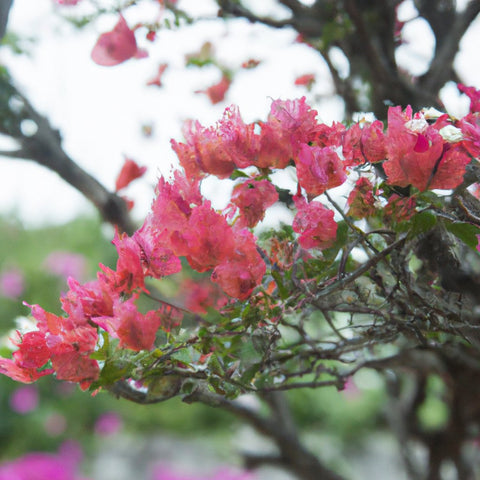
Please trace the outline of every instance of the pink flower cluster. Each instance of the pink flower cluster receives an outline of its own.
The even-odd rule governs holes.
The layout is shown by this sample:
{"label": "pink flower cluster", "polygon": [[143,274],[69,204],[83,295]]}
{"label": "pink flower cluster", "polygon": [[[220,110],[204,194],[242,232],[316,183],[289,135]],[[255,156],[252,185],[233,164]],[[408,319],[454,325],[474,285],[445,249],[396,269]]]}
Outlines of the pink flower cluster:
{"label": "pink flower cluster", "polygon": [[[189,123],[185,131],[185,143],[171,142],[185,173],[177,171],[170,181],[159,179],[151,210],[141,227],[130,236],[116,232],[113,242],[119,256],[115,268],[102,265],[95,281],[81,284],[70,277],[69,290],[61,299],[65,316],[57,316],[35,305],[31,307],[33,316],[37,321],[37,330],[18,336],[12,359],[0,359],[0,372],[22,382],[32,382],[41,376],[55,372],[57,378],[79,383],[85,389],[99,376],[100,366],[91,356],[95,351],[102,331],[119,340],[119,347],[137,351],[153,349],[158,329],[168,330],[181,322],[178,313],[164,305],[155,310],[140,313],[136,304],[139,294],[147,291],[146,278],[160,279],[181,270],[182,256],[196,272],[208,272],[212,281],[227,295],[235,299],[248,300],[262,282],[266,271],[266,265],[251,229],[264,218],[266,209],[278,200],[278,193],[269,176],[278,169],[295,168],[299,186],[293,198],[297,210],[292,226],[303,249],[326,249],[333,245],[337,236],[337,224],[332,211],[318,201],[317,197],[329,189],[343,185],[351,168],[382,161],[388,184],[400,186],[412,185],[418,189],[452,189],[461,184],[467,163],[480,154],[480,114],[475,110],[480,102],[478,91],[465,90],[472,100],[472,112],[460,121],[441,114],[432,124],[423,113],[413,115],[410,106],[404,111],[399,107],[390,108],[387,129],[378,121],[355,124],[348,129],[340,124],[326,125],[317,122],[317,112],[306,104],[305,99],[273,101],[267,121],[246,124],[235,107],[227,108],[222,119],[213,127],[205,128],[197,122]],[[238,181],[233,190],[229,206],[222,212],[216,211],[200,192],[200,182],[209,174],[228,179],[235,171]],[[351,215],[360,219],[373,214],[377,208],[374,184],[365,178],[358,181],[348,200]],[[392,195],[383,209],[403,219],[409,218],[415,210],[415,197],[405,199]],[[140,167],[127,162],[117,185],[121,187],[144,172]],[[195,307],[199,312],[208,307],[199,291]]]}
{"label": "pink flower cluster", "polygon": [[19,297],[24,291],[25,287],[25,283],[24,276],[22,272],[19,268],[13,267],[12,268],[8,268],[0,272],[0,296],[8,298],[15,299]]}
{"label": "pink flower cluster", "polygon": [[60,450],[57,454],[41,453],[42,452],[30,453],[12,461],[6,462],[0,465],[0,480],[87,480],[86,478],[78,474],[78,467],[81,460],[82,454],[78,445],[72,442],[66,442],[61,446]]}

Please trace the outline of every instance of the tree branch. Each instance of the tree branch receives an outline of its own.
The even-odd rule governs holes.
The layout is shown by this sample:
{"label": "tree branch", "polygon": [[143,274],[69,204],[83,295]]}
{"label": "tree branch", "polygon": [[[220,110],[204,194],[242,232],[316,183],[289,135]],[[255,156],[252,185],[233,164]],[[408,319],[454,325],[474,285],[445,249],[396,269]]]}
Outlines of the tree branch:
{"label": "tree branch", "polygon": [[6,31],[8,20],[9,14],[13,1],[14,0],[0,0],[0,41],[4,36]]}
{"label": "tree branch", "polygon": [[[9,151],[2,151],[1,154],[11,158],[21,158],[34,161],[52,170],[81,193],[96,206],[104,220],[117,226],[122,231],[132,233],[135,229],[129,215],[125,201],[113,192],[109,192],[104,186],[72,160],[63,149],[61,137],[58,131],[52,128],[48,120],[38,112],[23,94],[21,94],[6,75],[1,75],[0,80],[0,99],[1,103],[0,116],[0,132],[14,138],[20,145],[20,149]],[[36,132],[29,136],[22,131],[22,125],[27,120],[33,122],[36,128]]]}
{"label": "tree branch", "polygon": [[[248,422],[257,432],[270,438],[275,442],[279,450],[278,465],[289,470],[302,480],[340,480],[343,478],[327,468],[311,453],[303,447],[297,436],[282,424],[278,422],[278,416],[274,419],[269,419],[262,416],[257,412],[235,401],[228,400],[203,388],[198,388],[183,400],[187,403],[200,402],[210,406],[223,409]],[[270,457],[270,463],[277,463],[277,457]]]}
{"label": "tree branch", "polygon": [[437,91],[451,78],[452,74],[454,60],[459,49],[460,42],[469,27],[480,12],[480,2],[477,0],[471,0],[463,12],[457,13],[452,24],[447,36],[444,37],[441,43],[441,48],[438,49],[427,73],[421,78],[419,83],[421,87],[430,91]]}

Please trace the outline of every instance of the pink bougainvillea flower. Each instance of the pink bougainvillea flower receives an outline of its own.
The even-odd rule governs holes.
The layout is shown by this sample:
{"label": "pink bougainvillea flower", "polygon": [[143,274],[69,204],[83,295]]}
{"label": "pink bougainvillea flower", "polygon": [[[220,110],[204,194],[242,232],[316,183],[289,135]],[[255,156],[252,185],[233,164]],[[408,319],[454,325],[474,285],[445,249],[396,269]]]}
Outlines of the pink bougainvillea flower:
{"label": "pink bougainvillea flower", "polygon": [[251,69],[255,68],[261,63],[260,60],[252,59],[248,59],[242,63],[241,68],[247,69]]}
{"label": "pink bougainvillea flower", "polygon": [[140,247],[136,241],[124,233],[120,235],[116,229],[114,240],[111,242],[115,245],[118,254],[118,258],[115,271],[101,264],[99,265],[103,273],[99,273],[99,279],[103,282],[111,289],[119,293],[122,292],[130,293],[137,289],[146,290],[144,281],[145,275],[142,265],[141,258],[142,253]]}
{"label": "pink bougainvillea flower", "polygon": [[201,126],[199,122],[186,122],[183,131],[186,143],[179,143],[174,140],[171,141],[173,150],[175,151],[186,174],[190,178],[200,179],[207,174],[211,174],[221,178],[228,178],[233,172],[237,166],[234,157],[235,152],[228,138],[222,138],[216,128],[205,128]]}
{"label": "pink bougainvillea flower", "polygon": [[329,189],[343,184],[347,177],[344,170],[344,166],[337,153],[329,147],[314,147],[304,144],[300,147],[296,163],[298,181],[310,197],[316,197]]}
{"label": "pink bougainvillea flower", "polygon": [[347,200],[347,204],[349,205],[348,215],[360,219],[374,215],[376,213],[375,198],[374,192],[375,188],[371,181],[365,177],[360,177],[357,181]]}
{"label": "pink bougainvillea flower", "polygon": [[0,358],[0,373],[18,382],[25,383],[30,383],[34,382],[43,376],[53,373],[53,369],[46,369],[39,371],[35,368],[25,368],[20,366],[16,364],[14,360],[5,358]]}
{"label": "pink bougainvillea flower", "polygon": [[415,197],[402,197],[396,194],[392,194],[389,198],[383,210],[383,214],[386,221],[403,222],[408,221],[412,218],[415,213],[416,203]]}
{"label": "pink bougainvillea flower", "polygon": [[293,159],[294,153],[290,136],[285,134],[280,124],[276,122],[259,122],[260,130],[258,137],[258,148],[251,164],[263,169],[275,168],[284,169]]}
{"label": "pink bougainvillea flower", "polygon": [[301,97],[300,99],[288,100],[276,100],[272,102],[271,109],[268,118],[268,123],[281,129],[285,136],[290,137],[294,151],[298,145],[304,143],[308,143],[314,140],[318,129],[317,118],[318,112],[310,107],[306,102],[306,97]]}
{"label": "pink bougainvillea flower", "polygon": [[92,60],[99,65],[104,66],[115,66],[131,58],[143,58],[147,56],[146,51],[139,49],[137,45],[134,32],[128,26],[123,16],[120,14],[120,18],[112,31],[104,33],[99,37],[91,53]]}
{"label": "pink bougainvillea flower", "polygon": [[49,254],[43,263],[46,270],[66,280],[70,277],[72,277],[80,280],[85,279],[87,270],[87,263],[86,259],[83,255],[65,251],[56,251]]}
{"label": "pink bougainvillea flower", "polygon": [[117,249],[118,257],[115,271],[100,264],[103,273],[99,274],[99,279],[107,285],[106,289],[111,289],[119,293],[129,293],[138,289],[146,291],[144,280],[146,276],[158,278],[178,272],[181,268],[180,261],[169,246],[170,244],[168,236],[164,234],[164,230],[154,229],[150,223],[151,215],[141,228],[131,237],[124,233],[120,234],[116,230],[113,242]]}
{"label": "pink bougainvillea flower", "polygon": [[153,30],[149,30],[146,35],[146,39],[151,42],[155,41],[155,40],[157,36],[157,32]]}
{"label": "pink bougainvillea flower", "polygon": [[382,122],[378,120],[374,120],[372,123],[364,125],[361,136],[362,152],[368,162],[375,163],[384,160],[387,154],[385,142],[385,136],[383,132],[384,127]]}
{"label": "pink bougainvillea flower", "polygon": [[313,74],[305,74],[300,76],[295,79],[294,84],[297,86],[304,86],[308,89],[310,89],[315,82],[315,75]]}
{"label": "pink bougainvillea flower", "polygon": [[334,122],[331,126],[324,124],[319,124],[316,129],[315,136],[313,143],[315,146],[326,147],[337,147],[341,146],[346,132],[346,128],[343,124],[338,122]]}
{"label": "pink bougainvillea flower", "polygon": [[39,395],[36,386],[31,385],[27,385],[16,388],[10,397],[9,402],[11,409],[17,413],[22,414],[26,414],[33,411],[38,407],[39,399]]}
{"label": "pink bougainvillea flower", "polygon": [[120,340],[120,348],[128,348],[135,351],[148,350],[152,349],[156,336],[156,334],[161,325],[162,321],[161,316],[158,312],[150,311],[145,314],[140,313],[135,305],[136,295],[123,302],[119,301],[115,302],[113,316],[111,317],[96,317],[93,321],[115,338]]}
{"label": "pink bougainvillea flower", "polygon": [[98,335],[96,328],[87,323],[87,319],[82,316],[61,317],[46,311],[37,305],[30,306],[32,315],[37,321],[38,331],[29,332],[21,337],[18,350],[13,353],[13,359],[18,368],[26,368],[39,372],[32,367],[39,367],[44,364],[48,355],[51,361],[53,370],[42,370],[40,374],[52,373],[54,370],[58,379],[70,381],[79,383],[81,388],[86,389],[98,376],[100,370],[97,362],[88,357],[95,349]]}
{"label": "pink bougainvillea flower", "polygon": [[470,113],[475,113],[480,112],[480,91],[474,87],[469,87],[459,83],[457,85],[458,90],[468,96],[470,100]]}
{"label": "pink bougainvillea flower", "polygon": [[248,229],[242,229],[235,232],[235,249],[233,254],[229,256],[226,260],[215,268],[212,274],[212,280],[218,283],[224,292],[230,296],[242,300],[249,298],[254,288],[260,284],[266,271],[266,265],[257,250],[256,242],[256,238]]}
{"label": "pink bougainvillea flower", "polygon": [[163,86],[161,79],[164,73],[168,66],[168,64],[164,63],[159,65],[157,74],[151,79],[147,82],[147,86],[156,86],[160,87]]}
{"label": "pink bougainvillea flower", "polygon": [[227,76],[223,75],[221,80],[218,83],[211,86],[204,90],[199,90],[194,93],[203,93],[207,95],[213,105],[221,102],[224,100],[231,83],[231,79]]}
{"label": "pink bougainvillea flower", "polygon": [[13,267],[5,270],[0,273],[0,296],[3,296],[7,298],[15,299],[19,297],[23,292],[25,287],[24,282],[24,276],[20,269]]}
{"label": "pink bougainvillea flower", "polygon": [[69,291],[61,297],[62,308],[70,317],[78,319],[76,323],[79,324],[83,318],[85,322],[92,317],[101,316],[109,316],[113,315],[113,302],[116,296],[113,290],[105,289],[105,284],[97,280],[86,283],[82,285],[75,279],[69,277],[68,281]]}
{"label": "pink bougainvillea flower", "polygon": [[422,191],[428,188],[433,189],[451,189],[457,187],[462,181],[466,166],[470,159],[464,150],[444,141],[437,129],[418,116],[412,119],[412,107],[407,107],[406,111],[402,112],[401,107],[390,107],[388,115],[388,130],[386,138],[387,158],[383,165],[389,184],[403,187],[410,184]]}
{"label": "pink bougainvillea flower", "polygon": [[183,300],[187,309],[192,312],[200,314],[206,314],[209,307],[220,308],[226,304],[228,300],[221,292],[218,286],[210,281],[209,279],[203,279],[199,282],[189,278],[182,282],[180,289],[180,296]]}
{"label": "pink bougainvillea flower", "polygon": [[123,423],[121,417],[117,413],[112,411],[113,412],[107,412],[103,414],[96,420],[95,427],[95,433],[101,436],[108,436],[116,434],[121,430]]}
{"label": "pink bougainvillea flower", "polygon": [[193,208],[185,232],[177,232],[172,237],[172,243],[174,252],[178,255],[186,257],[190,265],[198,272],[203,272],[213,268],[231,256],[234,250],[234,237],[232,229],[223,216],[213,210],[208,200],[204,204]]}
{"label": "pink bougainvillea flower", "polygon": [[177,231],[183,232],[186,228],[193,206],[201,204],[203,200],[200,192],[198,180],[190,180],[178,170],[174,175],[172,182],[167,182],[164,178],[160,178],[156,190],[156,195],[152,205],[151,213],[146,218],[144,225],[148,225],[160,232],[165,232],[165,242],[170,242],[170,236]]}
{"label": "pink bougainvillea flower", "polygon": [[66,6],[73,6],[79,3],[82,0],[53,0],[53,2],[59,5]]}
{"label": "pink bougainvillea flower", "polygon": [[133,238],[140,248],[140,258],[143,271],[145,276],[150,276],[158,279],[181,271],[181,263],[179,259],[167,245],[167,240],[163,232],[153,228],[146,222],[141,229],[136,231]]}
{"label": "pink bougainvillea flower", "polygon": [[89,358],[88,355],[80,355],[74,351],[57,354],[52,355],[52,366],[58,380],[63,380],[78,383],[82,390],[87,390],[90,384],[99,377],[100,369],[97,361]]}
{"label": "pink bougainvillea flower", "polygon": [[39,368],[45,365],[49,359],[51,354],[50,350],[47,344],[46,338],[44,333],[39,331],[30,331],[21,336],[21,342],[17,343],[18,349],[13,354],[13,358],[18,365],[25,368]]}
{"label": "pink bougainvillea flower", "polygon": [[315,137],[317,130],[316,111],[306,104],[305,97],[293,100],[276,100],[272,102],[271,109],[267,121],[258,123],[261,128],[259,136],[257,154],[253,164],[261,168],[285,168],[297,155],[300,145],[311,142]]}
{"label": "pink bougainvillea flower", "polygon": [[78,474],[78,467],[82,457],[80,447],[76,447],[74,452],[73,446],[66,445],[66,443],[60,447],[59,452],[54,454],[39,452],[29,453],[17,459],[2,463],[0,466],[0,480],[87,480],[86,478]]}
{"label": "pink bougainvillea flower", "polygon": [[252,228],[260,221],[264,218],[266,209],[278,200],[278,194],[273,184],[269,181],[265,179],[261,180],[249,179],[234,187],[231,198],[232,203],[238,207],[240,211],[240,216],[236,224],[239,227],[247,227]]}
{"label": "pink bougainvillea flower", "polygon": [[295,232],[300,234],[298,240],[300,245],[306,249],[315,248],[324,249],[332,246],[336,238],[337,228],[337,224],[334,219],[334,212],[328,209],[318,202],[314,201],[307,203],[304,197],[299,196],[295,196],[294,201],[297,209],[297,213],[293,221],[292,227]]}
{"label": "pink bougainvillea flower", "polygon": [[346,166],[355,166],[363,164],[367,161],[373,163],[381,161],[386,158],[385,138],[383,132],[383,123],[377,120],[371,123],[365,122],[362,127],[359,123],[354,124],[347,130],[343,136],[342,145],[342,149]]}
{"label": "pink bougainvillea flower", "polygon": [[317,130],[316,112],[307,105],[304,97],[298,100],[274,100],[267,121],[256,124],[245,124],[235,106],[227,108],[222,119],[216,127],[204,128],[197,122],[187,122],[184,134],[186,140],[185,144],[172,141],[172,145],[188,177],[198,179],[210,173],[220,178],[228,178],[236,168],[244,168],[254,165],[260,168],[285,168],[293,159],[302,143],[307,143],[315,139]]}
{"label": "pink bougainvillea flower", "polygon": [[362,134],[362,130],[359,123],[355,123],[347,130],[343,136],[342,145],[342,152],[344,157],[345,165],[350,167],[360,165],[365,163],[365,157],[362,150],[362,145],[361,140]]}
{"label": "pink bougainvillea flower", "polygon": [[116,180],[115,186],[117,192],[122,189],[129,185],[132,181],[144,175],[147,169],[148,168],[144,166],[140,167],[135,161],[129,158],[125,157],[125,160],[121,170]]}
{"label": "pink bougainvillea flower", "polygon": [[442,157],[438,164],[437,168],[429,187],[431,189],[451,189],[455,188],[462,183],[466,170],[466,166],[470,163],[471,159],[461,144],[453,144],[445,143]]}
{"label": "pink bougainvillea flower", "polygon": [[469,114],[462,119],[457,122],[458,127],[461,131],[463,136],[462,145],[472,157],[479,158],[480,156],[480,114]]}

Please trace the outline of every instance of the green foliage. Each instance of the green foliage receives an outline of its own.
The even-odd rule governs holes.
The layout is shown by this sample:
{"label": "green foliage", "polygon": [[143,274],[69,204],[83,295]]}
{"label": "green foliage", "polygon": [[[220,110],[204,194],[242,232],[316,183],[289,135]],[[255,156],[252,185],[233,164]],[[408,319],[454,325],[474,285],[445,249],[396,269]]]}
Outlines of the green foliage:
{"label": "green foliage", "polygon": [[381,413],[381,408],[386,399],[381,380],[376,378],[375,385],[362,385],[361,375],[359,380],[343,392],[339,392],[333,387],[327,387],[319,389],[303,389],[299,391],[292,391],[287,394],[290,402],[296,423],[302,428],[319,431],[348,443],[361,441],[362,435],[380,426],[385,426]]}
{"label": "green foliage", "polygon": [[480,235],[480,228],[477,226],[470,223],[460,222],[446,222],[445,226],[448,231],[454,235],[463,242],[474,251],[477,251],[478,240],[477,236]]}
{"label": "green foliage", "polygon": [[0,271],[10,267],[16,267],[23,273],[25,280],[25,289],[21,299],[16,300],[0,297],[0,309],[2,313],[0,327],[3,332],[14,327],[13,321],[15,317],[28,314],[28,309],[22,305],[22,300],[32,303],[44,305],[48,309],[58,314],[61,312],[58,299],[62,291],[66,291],[66,283],[64,279],[46,271],[44,265],[45,260],[50,253],[58,251],[67,252],[83,255],[86,261],[88,278],[93,279],[97,271],[99,262],[109,265],[115,265],[115,249],[106,238],[102,235],[99,222],[88,218],[80,218],[66,225],[44,227],[35,229],[25,229],[19,222],[9,218],[0,218],[0,244],[4,252],[8,252],[8,256],[0,260]]}

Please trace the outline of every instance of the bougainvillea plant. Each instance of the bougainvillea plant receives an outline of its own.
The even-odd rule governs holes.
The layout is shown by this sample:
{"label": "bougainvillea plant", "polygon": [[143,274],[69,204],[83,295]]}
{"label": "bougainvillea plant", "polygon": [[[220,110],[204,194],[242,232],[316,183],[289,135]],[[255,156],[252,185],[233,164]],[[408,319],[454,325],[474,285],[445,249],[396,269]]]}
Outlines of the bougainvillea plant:
{"label": "bougainvillea plant", "polygon": [[[464,198],[474,201],[465,172],[477,169],[480,114],[474,109],[460,121],[445,114],[390,107],[386,126],[378,121],[328,125],[317,122],[317,113],[303,99],[273,101],[266,121],[246,124],[237,107],[228,107],[217,125],[205,128],[197,122],[187,125],[184,142],[171,141],[181,166],[169,179],[159,178],[152,207],[142,226],[131,235],[117,231],[113,241],[119,256],[114,269],[101,264],[96,280],[82,284],[70,277],[68,290],[61,299],[64,316],[52,314],[37,305],[29,306],[38,326],[32,331],[17,333],[12,359],[0,359],[1,372],[20,382],[32,382],[45,375],[54,374],[59,379],[78,383],[82,389],[108,389],[154,402],[175,395],[192,395],[198,387],[232,398],[244,393],[326,384],[339,387],[369,358],[361,350],[370,344],[372,331],[383,330],[386,341],[400,340],[410,327],[421,339],[427,332],[416,324],[415,303],[405,304],[405,299],[416,291],[415,302],[444,302],[441,275],[431,282],[418,282],[427,275],[428,254],[421,242],[433,231],[474,250],[479,227]],[[212,296],[203,299],[203,314],[190,311],[184,304],[166,301],[160,295],[162,279],[189,269],[201,274],[201,283],[218,285],[223,302]],[[211,175],[234,183],[230,204],[218,212],[201,193],[201,182]],[[280,202],[291,212],[291,222],[277,229],[257,228],[271,206]],[[287,171],[294,180],[291,192],[280,189],[273,180],[279,171]],[[429,318],[428,336],[451,333],[439,317]],[[466,221],[459,221],[456,202],[460,204]],[[475,100],[480,93],[460,87]],[[413,267],[415,257],[422,265]]]}
{"label": "bougainvillea plant", "polygon": [[[20,382],[29,383],[49,374],[96,394],[104,390],[138,403],[157,403],[179,395],[186,402],[201,402],[230,411],[276,441],[279,456],[247,457],[246,465],[278,464],[305,480],[342,478],[325,467],[302,446],[280,402],[279,391],[327,386],[345,390],[359,370],[372,369],[380,372],[393,407],[385,409],[401,446],[408,470],[415,473],[413,449],[419,441],[428,453],[425,478],[439,478],[444,461],[457,470],[459,478],[476,478],[463,449],[473,444],[480,431],[479,345],[480,263],[478,240],[480,233],[479,171],[480,143],[480,93],[475,88],[458,84],[458,90],[470,99],[470,112],[459,119],[444,111],[438,93],[447,82],[460,79],[453,62],[463,34],[480,12],[479,2],[472,0],[459,9],[454,2],[279,1],[292,15],[281,19],[256,14],[241,1],[217,0],[215,12],[219,19],[240,18],[274,28],[293,28],[299,41],[323,56],[336,92],[343,98],[348,119],[365,109],[375,114],[354,122],[325,124],[305,99],[273,100],[266,120],[245,123],[237,106],[229,106],[215,125],[207,127],[194,120],[185,124],[183,141],[171,140],[181,168],[158,180],[151,209],[139,228],[132,228],[127,203],[87,175],[69,175],[73,162],[63,154],[59,137],[3,72],[0,77],[2,102],[9,107],[0,115],[1,131],[19,141],[21,149],[6,156],[33,159],[57,172],[95,204],[104,219],[117,227],[112,241],[118,253],[117,265],[100,265],[96,279],[86,283],[77,277],[68,279],[68,290],[60,299],[64,314],[58,315],[29,304],[36,328],[15,333],[13,357],[0,359],[0,372]],[[146,57],[145,45],[155,41],[162,29],[193,23],[195,19],[180,9],[176,1],[156,0],[157,17],[133,25],[127,11],[138,2],[122,2],[108,11],[117,23],[95,43],[90,57],[99,65],[110,67]],[[429,24],[436,40],[426,74],[408,76],[397,60],[397,47],[408,44],[399,8],[413,2],[419,16]],[[218,68],[217,83],[201,90],[216,105],[229,96],[236,69],[217,60],[213,45],[207,40],[196,54],[186,56],[186,66]],[[445,387],[440,399],[449,416],[433,434],[421,421],[421,408],[427,405],[430,378],[435,377]],[[219,211],[203,193],[213,177],[232,186],[228,205]],[[115,184],[118,192],[145,172],[135,162],[127,160]],[[235,399],[251,392],[269,406],[270,417]],[[320,83],[310,67],[295,82],[300,89],[314,90]],[[332,48],[343,52],[349,63],[349,75],[334,65]],[[20,125],[26,118],[35,122],[39,132],[26,138]],[[58,11],[72,9],[81,0],[54,0]],[[160,63],[157,76],[146,84],[161,87],[166,64]],[[256,69],[256,54],[237,68]],[[284,223],[274,217],[281,208]]]}

